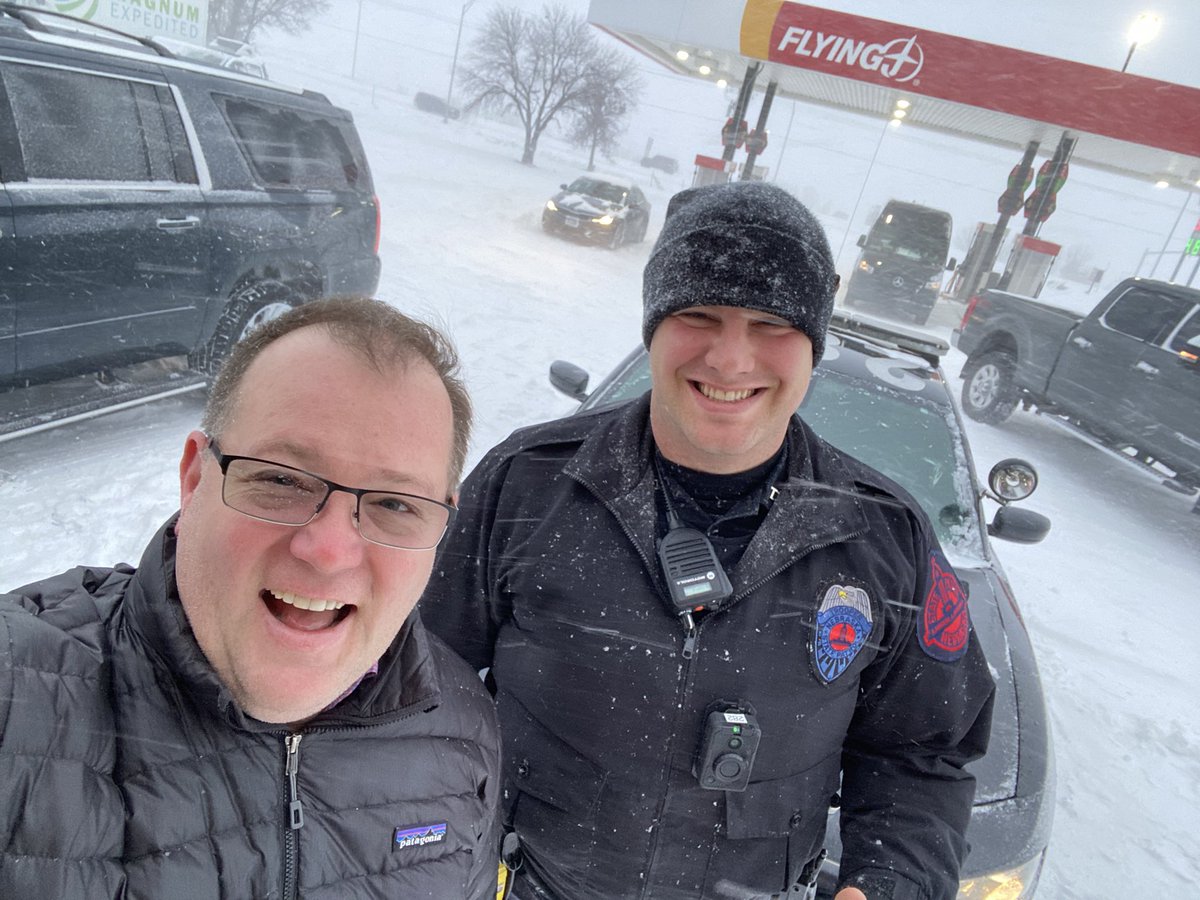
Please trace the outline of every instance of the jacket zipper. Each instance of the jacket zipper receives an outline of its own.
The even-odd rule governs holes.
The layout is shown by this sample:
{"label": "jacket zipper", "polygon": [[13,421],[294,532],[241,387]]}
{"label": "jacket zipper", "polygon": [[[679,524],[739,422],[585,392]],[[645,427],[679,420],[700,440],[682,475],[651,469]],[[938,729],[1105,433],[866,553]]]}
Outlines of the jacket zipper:
{"label": "jacket zipper", "polygon": [[[298,895],[298,872],[299,840],[298,831],[304,824],[303,806],[298,794],[297,779],[299,763],[299,748],[303,735],[298,732],[284,736],[286,785],[283,797],[288,813],[287,823],[284,827],[284,881],[281,896],[285,900],[294,900]],[[334,719],[317,728],[311,728],[305,733],[322,733],[356,729],[348,725],[339,727],[340,720]],[[411,710],[388,721],[402,721],[424,712],[424,708]]]}
{"label": "jacket zipper", "polygon": [[285,736],[285,772],[287,783],[285,800],[288,811],[288,822],[284,832],[284,882],[282,896],[287,900],[298,896],[298,831],[303,825],[304,821],[302,804],[298,797],[297,776],[299,761],[299,746],[303,735],[297,733]]}

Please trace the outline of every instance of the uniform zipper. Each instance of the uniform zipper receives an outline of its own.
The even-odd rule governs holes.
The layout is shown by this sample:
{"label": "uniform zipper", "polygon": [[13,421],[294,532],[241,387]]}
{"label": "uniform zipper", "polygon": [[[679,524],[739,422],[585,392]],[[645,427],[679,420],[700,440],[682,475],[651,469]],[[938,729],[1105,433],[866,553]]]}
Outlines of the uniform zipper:
{"label": "uniform zipper", "polygon": [[304,821],[302,804],[298,797],[297,776],[299,761],[299,747],[303,735],[297,733],[285,736],[285,773],[287,780],[285,800],[288,811],[288,820],[284,833],[284,882],[282,896],[287,900],[298,896],[298,881],[297,877],[298,859],[298,831],[303,825]]}
{"label": "uniform zipper", "polygon": [[694,655],[695,644],[697,639],[698,629],[690,612],[685,612],[678,617],[684,626],[685,640],[681,656],[686,660],[690,660]]}

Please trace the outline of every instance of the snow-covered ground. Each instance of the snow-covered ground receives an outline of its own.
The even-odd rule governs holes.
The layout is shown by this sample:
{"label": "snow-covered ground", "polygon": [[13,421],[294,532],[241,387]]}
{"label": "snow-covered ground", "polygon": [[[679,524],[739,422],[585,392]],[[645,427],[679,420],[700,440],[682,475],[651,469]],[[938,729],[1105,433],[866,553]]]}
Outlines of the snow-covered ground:
{"label": "snow-covered ground", "polygon": [[[1026,505],[1052,517],[1054,529],[1042,545],[997,544],[1038,652],[1056,743],[1059,785],[1055,824],[1041,898],[1195,897],[1200,878],[1200,846],[1194,838],[1200,805],[1200,727],[1194,693],[1200,678],[1200,589],[1200,516],[1190,513],[1191,501],[1037,417],[1021,414],[1000,428],[967,423],[977,464],[984,471],[1004,456],[1021,456],[1036,462],[1042,487]],[[640,275],[650,243],[610,252],[545,236],[538,225],[542,203],[585,165],[585,153],[548,138],[531,168],[520,164],[520,133],[512,124],[479,118],[447,123],[414,109],[410,95],[423,84],[368,90],[350,81],[344,59],[323,68],[304,57],[303,69],[284,40],[262,49],[275,77],[316,87],[355,111],[383,202],[383,274],[379,297],[447,329],[462,352],[478,416],[471,461],[519,425],[567,413],[574,404],[550,389],[545,372],[554,358],[570,358],[600,377],[640,339]],[[177,462],[184,435],[197,424],[202,397],[192,394],[0,444],[0,591],[81,563],[137,562],[143,544],[177,505]],[[669,196],[691,179],[686,165],[677,176],[654,174],[621,157],[605,166],[640,180],[654,205],[649,238],[654,239]],[[931,140],[906,161],[914,179],[934,179],[946,144]],[[834,195],[824,216],[834,247],[861,228],[841,215]],[[781,183],[802,195],[815,188],[799,165],[782,168]],[[957,394],[962,356],[952,350],[944,365]],[[1001,184],[1011,162],[1002,153],[989,163]],[[935,313],[936,329],[948,336],[954,310]],[[1117,217],[1120,197],[1091,215]],[[849,152],[869,156],[874,136]],[[298,40],[309,54],[318,44],[311,34]],[[976,217],[986,219],[994,208],[980,201]],[[714,135],[724,108],[717,106],[711,124]],[[898,156],[894,176],[907,174]]]}

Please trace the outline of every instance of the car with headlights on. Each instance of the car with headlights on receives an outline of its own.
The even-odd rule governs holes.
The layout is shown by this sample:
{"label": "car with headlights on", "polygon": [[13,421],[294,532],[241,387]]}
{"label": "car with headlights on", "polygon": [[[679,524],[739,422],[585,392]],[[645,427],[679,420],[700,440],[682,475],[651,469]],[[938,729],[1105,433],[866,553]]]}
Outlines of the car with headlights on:
{"label": "car with headlights on", "polygon": [[640,242],[645,238],[649,223],[651,205],[642,190],[629,180],[618,176],[593,174],[580,175],[570,183],[560,185],[560,191],[547,201],[542,213],[542,226],[545,232],[586,242],[598,243],[615,250],[626,243]]}
{"label": "car with headlights on", "polygon": [[[967,594],[972,621],[997,684],[989,752],[968,767],[977,779],[973,813],[967,836],[971,849],[962,869],[959,900],[1026,900],[1034,896],[1049,839],[1054,803],[1054,765],[1049,723],[1036,661],[1017,601],[991,545],[992,538],[1032,544],[1045,538],[1051,523],[1042,515],[1010,504],[1031,494],[1038,482],[1034,466],[1020,459],[1005,459],[991,469],[986,487],[979,483],[964,429],[939,363],[949,346],[940,339],[862,315],[835,312],[826,351],[798,413],[824,439],[888,476],[909,491],[925,510]],[[551,384],[581,402],[576,414],[629,401],[651,388],[648,355],[638,346],[590,393],[586,371],[560,360],[551,365]],[[832,897],[840,851],[836,808],[831,808],[826,843],[829,854],[820,877],[817,897]],[[991,522],[986,521],[984,501],[999,505]]]}

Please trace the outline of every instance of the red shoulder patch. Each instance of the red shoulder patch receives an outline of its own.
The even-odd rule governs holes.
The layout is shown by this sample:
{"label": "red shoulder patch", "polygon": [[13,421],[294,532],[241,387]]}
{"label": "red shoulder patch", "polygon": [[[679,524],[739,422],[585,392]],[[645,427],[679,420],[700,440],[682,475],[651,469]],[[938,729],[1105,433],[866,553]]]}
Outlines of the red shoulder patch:
{"label": "red shoulder patch", "polygon": [[929,564],[929,586],[923,607],[919,641],[924,651],[933,658],[941,661],[952,662],[962,657],[966,651],[970,628],[966,596],[952,568],[940,551],[931,553]]}

